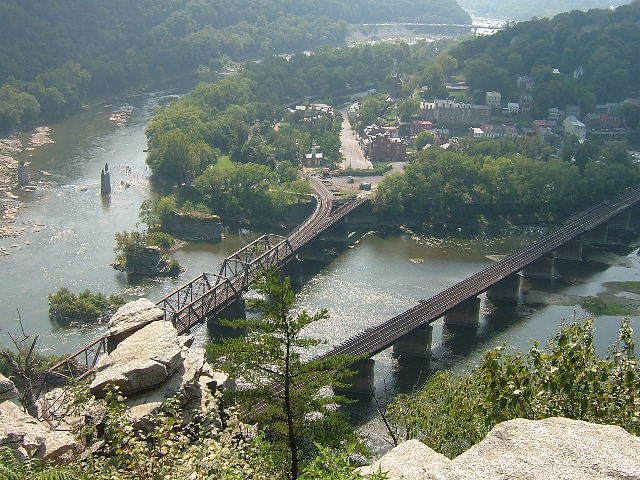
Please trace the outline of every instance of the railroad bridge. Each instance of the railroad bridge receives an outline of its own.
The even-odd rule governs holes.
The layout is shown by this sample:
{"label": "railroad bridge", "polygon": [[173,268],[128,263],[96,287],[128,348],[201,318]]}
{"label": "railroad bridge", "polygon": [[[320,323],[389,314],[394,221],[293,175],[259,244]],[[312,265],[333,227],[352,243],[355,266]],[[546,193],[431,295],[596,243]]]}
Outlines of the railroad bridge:
{"label": "railroad bridge", "polygon": [[[349,387],[350,392],[370,394],[373,387],[374,355],[392,347],[394,355],[400,357],[429,358],[431,346],[431,324],[443,317],[446,327],[475,328],[479,325],[480,307],[480,295],[485,294],[492,301],[508,301],[515,302],[519,300],[521,279],[526,277],[549,279],[556,278],[556,260],[582,261],[583,244],[611,245],[610,234],[615,231],[631,232],[634,218],[640,199],[640,187],[628,191],[615,200],[602,203],[570,217],[555,230],[517,252],[504,258],[423,302],[373,328],[364,331],[327,352],[321,356],[349,355],[361,359],[353,367],[355,374]],[[166,320],[172,322],[180,333],[189,332],[194,326],[219,313],[237,300],[264,268],[283,265],[294,258],[299,251],[368,200],[365,196],[351,199],[335,209],[329,190],[315,177],[312,182],[317,200],[316,209],[303,225],[286,238],[275,235],[264,235],[226,259],[217,274],[203,274],[159,301],[158,305],[164,309]],[[47,371],[45,383],[60,384],[69,379],[79,380],[91,375],[99,357],[107,351],[106,338],[101,337]]]}
{"label": "railroad bridge", "polygon": [[430,359],[431,350],[432,324],[442,317],[446,328],[477,328],[479,324],[481,300],[479,296],[483,294],[492,302],[517,302],[520,298],[521,278],[553,279],[557,277],[556,260],[583,261],[583,244],[594,244],[604,247],[621,245],[611,236],[615,231],[633,233],[636,213],[640,214],[640,188],[634,188],[615,200],[602,203],[571,217],[562,223],[560,227],[519,251],[504,258],[376,327],[364,331],[332,349],[321,356],[350,355],[361,359],[353,367],[355,374],[348,389],[354,393],[371,394],[374,384],[374,355],[392,347],[395,357]]}
{"label": "railroad bridge", "polygon": [[[367,195],[347,199],[341,202],[334,201],[332,192],[317,177],[310,177],[316,203],[315,210],[296,230],[287,237],[273,234],[266,234],[247,245],[224,260],[217,273],[203,273],[159,300],[157,304],[164,312],[165,321],[171,321],[179,334],[188,333],[196,326],[211,318],[216,317],[233,304],[241,299],[250,286],[263,271],[272,267],[282,267],[292,261],[312,242],[317,239],[352,212],[369,200]],[[99,358],[109,350],[107,336],[102,336],[71,355],[49,369],[44,376],[43,389],[62,384],[71,379],[82,380],[92,375]]]}

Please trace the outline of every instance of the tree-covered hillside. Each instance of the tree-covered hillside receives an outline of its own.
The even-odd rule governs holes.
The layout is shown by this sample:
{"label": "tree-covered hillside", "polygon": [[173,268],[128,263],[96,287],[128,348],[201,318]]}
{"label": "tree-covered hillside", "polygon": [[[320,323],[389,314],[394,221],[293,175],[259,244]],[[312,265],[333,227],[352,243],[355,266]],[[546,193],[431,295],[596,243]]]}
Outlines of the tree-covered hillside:
{"label": "tree-covered hillside", "polygon": [[519,0],[461,0],[460,4],[471,13],[477,15],[497,19],[515,20],[519,21],[526,20],[536,17],[549,17],[564,12],[569,12],[575,10],[581,10],[585,11],[594,8],[607,8],[611,6],[617,6],[629,3],[629,0],[533,0],[526,2]]}
{"label": "tree-covered hillside", "polygon": [[515,97],[516,77],[520,74],[531,75],[535,81],[533,95],[536,109],[541,112],[552,106],[581,105],[584,111],[590,111],[596,103],[622,100],[640,94],[640,55],[640,0],[613,10],[592,10],[586,13],[577,11],[559,15],[551,19],[542,19],[516,24],[493,36],[466,41],[454,48],[451,53],[463,68],[468,81],[476,96],[484,98],[484,93],[489,90],[502,91],[503,97]]}
{"label": "tree-covered hillside", "polygon": [[[418,20],[459,22],[468,20],[468,15],[454,1],[442,0],[355,0],[348,2],[337,0],[129,0],[45,0],[5,0],[0,3],[0,84],[4,84],[0,93],[0,130],[17,126],[43,116],[51,116],[74,107],[84,95],[114,92],[151,80],[193,72],[199,66],[218,67],[222,58],[243,59],[299,51],[324,45],[336,45],[344,41],[349,23],[403,20]],[[64,90],[72,90],[68,96]]]}

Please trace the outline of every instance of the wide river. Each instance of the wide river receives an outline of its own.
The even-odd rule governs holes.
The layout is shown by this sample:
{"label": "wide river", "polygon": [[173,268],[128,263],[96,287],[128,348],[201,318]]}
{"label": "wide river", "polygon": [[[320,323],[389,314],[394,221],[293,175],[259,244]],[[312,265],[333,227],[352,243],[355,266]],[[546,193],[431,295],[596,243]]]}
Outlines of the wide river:
{"label": "wide river", "polygon": [[[87,289],[156,299],[202,271],[215,271],[223,258],[243,245],[253,236],[230,233],[218,244],[189,244],[174,255],[187,270],[177,280],[165,279],[133,285],[110,265],[114,260],[114,233],[138,226],[140,204],[151,195],[145,163],[145,129],[155,108],[172,97],[165,93],[152,93],[125,99],[136,108],[129,124],[118,127],[108,120],[110,109],[96,105],[52,127],[55,143],[17,157],[30,161],[34,176],[51,182],[52,186],[21,197],[25,204],[16,221],[26,232],[18,238],[0,239],[0,247],[5,247],[10,254],[0,259],[0,343],[8,343],[7,331],[17,331],[18,310],[27,333],[40,335],[40,346],[47,352],[61,354],[71,352],[99,334],[103,327],[63,328],[52,324],[47,315],[47,295],[64,286],[76,291]],[[529,239],[517,237],[464,241],[441,240],[404,233],[383,235],[370,232],[327,264],[305,268],[306,280],[299,289],[298,306],[312,311],[326,306],[332,317],[311,327],[309,333],[326,341],[328,347],[397,314],[493,262],[486,256],[510,253]],[[484,350],[502,344],[525,350],[534,340],[547,341],[563,321],[586,315],[571,298],[603,292],[608,281],[640,280],[640,264],[636,249],[627,255],[607,257],[606,263],[588,263],[576,268],[565,265],[565,273],[572,281],[533,285],[537,289],[553,293],[543,303],[494,310],[484,301],[480,329],[463,335],[443,336],[441,320],[434,325],[434,358],[429,367],[463,369],[475,364]],[[400,368],[387,350],[375,357],[378,393],[410,390],[427,377],[428,370]],[[598,347],[602,351],[615,339],[620,317],[599,317],[596,322]],[[366,401],[354,408],[358,420],[373,438],[383,433],[375,420],[375,408]],[[99,190],[100,169],[108,162],[114,188],[109,204],[102,201]],[[207,335],[206,327],[196,333],[203,342]],[[52,174],[46,178],[36,173],[41,169]]]}

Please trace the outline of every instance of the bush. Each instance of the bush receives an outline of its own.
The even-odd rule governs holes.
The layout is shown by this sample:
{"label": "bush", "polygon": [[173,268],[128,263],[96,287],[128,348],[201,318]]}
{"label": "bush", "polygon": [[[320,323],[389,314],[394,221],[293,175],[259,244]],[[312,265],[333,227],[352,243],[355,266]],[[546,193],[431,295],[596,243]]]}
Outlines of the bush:
{"label": "bush", "polygon": [[93,293],[87,290],[77,295],[65,288],[62,288],[55,293],[48,296],[49,304],[49,315],[50,319],[63,324],[68,324],[74,321],[80,321],[87,322],[96,320],[107,311],[108,305],[108,301],[104,294],[98,293]]}
{"label": "bush", "polygon": [[127,302],[124,297],[117,295],[112,295],[107,298],[103,293],[93,293],[88,290],[86,290],[77,295],[66,288],[61,288],[56,293],[48,295],[49,307],[49,315],[50,319],[59,323],[67,325],[73,321],[77,321],[88,322],[95,321],[111,309],[115,309]]}
{"label": "bush", "polygon": [[559,416],[596,423],[618,425],[635,435],[640,434],[640,363],[634,349],[633,332],[628,321],[621,324],[618,342],[612,345],[606,358],[599,357],[595,351],[592,321],[579,324],[570,324],[561,329],[544,351],[537,344],[526,354],[504,352],[503,348],[494,349],[486,354],[480,366],[468,374],[457,376],[449,372],[440,372],[434,375],[424,388],[415,396],[400,395],[390,407],[390,416],[397,426],[405,430],[408,438],[418,438],[432,448],[451,458],[456,456],[484,438],[491,428],[501,422],[514,418],[537,419]]}
{"label": "bush", "polygon": [[171,235],[164,232],[158,231],[149,232],[146,237],[146,245],[151,246],[157,246],[163,250],[167,250],[171,248],[175,245],[175,239]]}

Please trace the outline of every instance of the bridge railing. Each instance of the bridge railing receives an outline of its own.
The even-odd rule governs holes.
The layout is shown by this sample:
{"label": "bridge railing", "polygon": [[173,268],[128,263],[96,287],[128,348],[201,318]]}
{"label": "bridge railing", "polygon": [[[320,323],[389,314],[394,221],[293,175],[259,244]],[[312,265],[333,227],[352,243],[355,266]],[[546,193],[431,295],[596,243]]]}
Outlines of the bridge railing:
{"label": "bridge railing", "polygon": [[294,255],[294,250],[288,238],[280,237],[282,240],[247,263],[237,260],[243,267],[232,277],[219,277],[220,281],[207,291],[170,316],[173,324],[180,333],[184,333],[213,313],[218,312],[230,304],[243,292],[248,289],[250,285],[262,271],[281,264]]}

